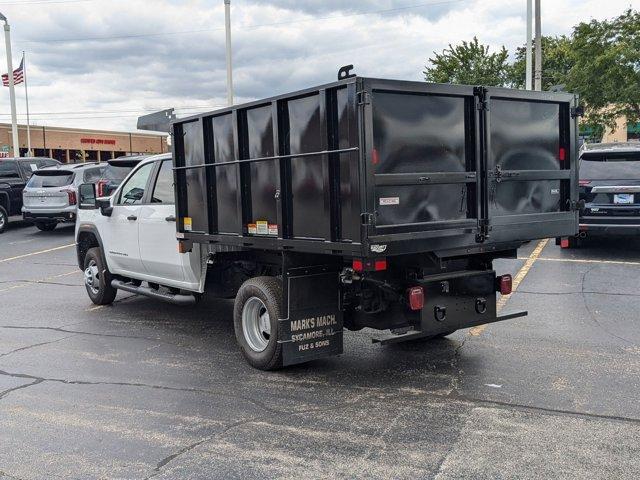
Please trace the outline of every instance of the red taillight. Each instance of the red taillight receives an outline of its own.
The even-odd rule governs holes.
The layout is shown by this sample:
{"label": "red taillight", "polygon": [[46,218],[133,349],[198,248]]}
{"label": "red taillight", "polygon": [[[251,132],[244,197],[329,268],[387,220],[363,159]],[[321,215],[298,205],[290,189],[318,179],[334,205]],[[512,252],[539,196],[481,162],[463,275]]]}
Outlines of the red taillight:
{"label": "red taillight", "polygon": [[77,203],[77,199],[76,192],[73,190],[62,190],[60,191],[68,194],[68,201],[69,205],[76,205]]}
{"label": "red taillight", "polygon": [[559,150],[559,159],[560,161],[564,161],[566,158],[566,149],[563,147],[562,146]]}
{"label": "red taillight", "polygon": [[424,305],[424,292],[422,287],[418,286],[419,287],[412,287],[407,290],[407,299],[411,310],[416,311],[421,310]]}
{"label": "red taillight", "polygon": [[499,290],[502,296],[503,295],[508,295],[512,293],[512,277],[510,274],[506,274],[499,277]]}
{"label": "red taillight", "polygon": [[384,258],[380,259],[373,259],[375,260],[367,259],[353,259],[352,263],[352,267],[354,271],[358,272],[369,271],[383,271],[387,269],[387,260]]}
{"label": "red taillight", "polygon": [[579,186],[587,186],[591,184],[591,181],[589,180],[579,180]]}
{"label": "red taillight", "polygon": [[101,197],[105,196],[105,187],[107,182],[103,180],[100,180],[97,184],[97,197]]}
{"label": "red taillight", "polygon": [[387,263],[386,259],[382,259],[380,260],[375,260],[374,265],[374,270],[377,271],[383,271],[387,269]]}
{"label": "red taillight", "polygon": [[379,163],[379,154],[377,150],[377,149],[374,148],[372,151],[372,164],[374,165],[378,165]]}

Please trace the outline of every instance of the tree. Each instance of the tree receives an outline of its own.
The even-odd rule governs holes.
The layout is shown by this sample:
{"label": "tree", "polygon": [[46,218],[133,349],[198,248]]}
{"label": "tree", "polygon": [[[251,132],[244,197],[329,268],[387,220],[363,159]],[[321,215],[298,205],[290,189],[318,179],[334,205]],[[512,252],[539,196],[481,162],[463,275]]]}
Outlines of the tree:
{"label": "tree", "polygon": [[440,53],[434,52],[434,57],[429,59],[429,64],[424,71],[425,80],[429,82],[497,86],[504,86],[508,84],[510,68],[508,62],[508,53],[504,46],[499,52],[489,54],[489,46],[479,43],[475,36],[471,42],[463,41],[460,45],[452,46],[451,44]]}
{"label": "tree", "polygon": [[567,76],[567,90],[579,94],[586,108],[586,121],[592,125],[602,125],[614,129],[616,119],[625,115],[629,123],[640,122],[640,12],[629,10],[615,19],[601,21],[593,20],[588,23],[581,23],[574,27],[571,54],[572,66]]}
{"label": "tree", "polygon": [[[547,36],[542,36],[542,90],[550,90],[551,87],[558,85],[565,85],[567,82],[567,76],[574,63],[572,52],[572,39],[564,35],[555,37]],[[516,49],[515,60],[511,68],[509,76],[511,85],[515,88],[525,88],[526,54],[526,46],[521,46]],[[535,55],[535,46],[532,47],[532,59]],[[532,73],[532,85],[533,83],[533,72]]]}

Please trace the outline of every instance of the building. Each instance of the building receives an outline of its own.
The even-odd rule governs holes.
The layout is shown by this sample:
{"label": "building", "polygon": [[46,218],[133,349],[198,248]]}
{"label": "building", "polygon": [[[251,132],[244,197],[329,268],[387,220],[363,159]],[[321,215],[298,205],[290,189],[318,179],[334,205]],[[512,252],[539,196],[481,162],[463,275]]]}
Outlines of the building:
{"label": "building", "polygon": [[640,123],[635,124],[627,122],[625,117],[617,118],[616,125],[616,130],[606,129],[603,136],[602,141],[606,143],[617,142],[637,141],[640,140]]}
{"label": "building", "polygon": [[[94,161],[104,161],[109,159],[131,154],[154,153],[163,153],[168,151],[167,140],[169,135],[154,133],[134,133],[59,127],[31,126],[31,147],[34,156],[42,156],[54,158],[63,162]],[[11,124],[0,124],[0,157],[6,157],[11,154],[12,138]],[[27,125],[19,125],[19,140],[21,157],[27,154]]]}

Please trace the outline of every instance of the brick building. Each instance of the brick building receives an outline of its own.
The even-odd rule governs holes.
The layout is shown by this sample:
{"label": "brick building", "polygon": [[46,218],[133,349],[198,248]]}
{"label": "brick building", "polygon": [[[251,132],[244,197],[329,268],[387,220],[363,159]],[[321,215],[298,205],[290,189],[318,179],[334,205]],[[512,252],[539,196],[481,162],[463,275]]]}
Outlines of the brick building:
{"label": "brick building", "polygon": [[[31,147],[35,156],[44,156],[54,158],[63,162],[92,161],[102,161],[130,154],[155,153],[163,153],[168,151],[167,134],[121,132],[60,127],[31,126]],[[0,123],[0,157],[10,155],[12,140],[11,124]],[[21,156],[27,155],[27,130],[26,125],[19,125],[19,138]]]}

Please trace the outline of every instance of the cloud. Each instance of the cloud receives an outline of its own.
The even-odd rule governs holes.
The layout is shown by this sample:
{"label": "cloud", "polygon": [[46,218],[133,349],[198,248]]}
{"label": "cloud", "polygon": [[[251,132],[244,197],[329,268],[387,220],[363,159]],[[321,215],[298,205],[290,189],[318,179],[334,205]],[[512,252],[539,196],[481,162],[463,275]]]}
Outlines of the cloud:
{"label": "cloud", "polygon": [[[226,100],[224,13],[222,1],[200,0],[122,0],[95,1],[48,5],[0,5],[12,24],[15,65],[22,49],[27,52],[31,107],[34,121],[39,124],[115,129],[134,129],[137,114],[172,106],[180,107],[179,114],[189,114],[223,105]],[[424,66],[432,52],[475,36],[496,49],[504,45],[512,51],[524,42],[524,3],[504,0],[463,0],[446,2],[413,0],[367,0],[356,2],[333,0],[232,0],[234,83],[237,102],[258,99],[334,80],[340,65],[353,63],[359,75],[420,80]],[[603,5],[600,1],[556,0],[552,8],[543,2],[543,29],[545,34],[569,33],[575,23],[591,19],[586,12],[595,12],[598,18],[613,17],[628,7],[628,0],[611,0]],[[0,121],[8,121],[8,95],[5,88],[0,95]],[[18,88],[18,110],[24,120],[23,92]]]}

